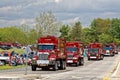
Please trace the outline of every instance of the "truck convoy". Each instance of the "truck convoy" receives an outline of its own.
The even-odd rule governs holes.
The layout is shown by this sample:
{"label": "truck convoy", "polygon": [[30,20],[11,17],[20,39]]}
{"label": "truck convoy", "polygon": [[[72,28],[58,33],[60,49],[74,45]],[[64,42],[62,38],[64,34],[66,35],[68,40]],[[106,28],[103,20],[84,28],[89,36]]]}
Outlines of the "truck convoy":
{"label": "truck convoy", "polygon": [[91,43],[89,44],[88,55],[87,53],[88,60],[94,59],[98,60],[102,59],[103,61],[104,56],[102,52],[102,44],[100,43]]}
{"label": "truck convoy", "polygon": [[66,42],[66,47],[67,59],[67,63],[68,65],[73,64],[77,65],[75,66],[83,65],[84,63],[83,52],[82,47],[82,43],[80,42]]}
{"label": "truck convoy", "polygon": [[38,39],[37,46],[37,52],[35,56],[33,57],[31,67],[32,71],[36,71],[36,68],[42,68],[42,70],[51,68],[55,71],[59,69],[66,69],[66,58],[65,47],[66,49],[65,45],[65,41],[66,42],[64,38],[58,38],[54,36],[44,36],[46,37],[42,37]]}

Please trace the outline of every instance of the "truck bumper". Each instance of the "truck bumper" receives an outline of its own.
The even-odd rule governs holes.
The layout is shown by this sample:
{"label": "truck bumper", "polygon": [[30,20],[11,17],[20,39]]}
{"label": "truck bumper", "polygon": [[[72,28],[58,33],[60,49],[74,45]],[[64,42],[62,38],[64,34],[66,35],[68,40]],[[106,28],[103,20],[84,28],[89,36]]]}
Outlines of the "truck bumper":
{"label": "truck bumper", "polygon": [[95,56],[90,56],[90,59],[97,59],[97,57]]}
{"label": "truck bumper", "polygon": [[108,56],[113,55],[113,53],[105,53],[104,56]]}
{"label": "truck bumper", "polygon": [[38,61],[34,61],[33,60],[32,65],[37,65],[37,67],[46,67],[44,66],[48,67],[46,66],[51,66],[55,65],[55,60],[50,60],[52,61],[46,60],[36,60]]}
{"label": "truck bumper", "polygon": [[78,62],[78,59],[74,59],[76,60],[67,60],[68,65],[69,64],[73,64]]}
{"label": "truck bumper", "polygon": [[98,56],[88,56],[89,59],[98,59],[100,57]]}

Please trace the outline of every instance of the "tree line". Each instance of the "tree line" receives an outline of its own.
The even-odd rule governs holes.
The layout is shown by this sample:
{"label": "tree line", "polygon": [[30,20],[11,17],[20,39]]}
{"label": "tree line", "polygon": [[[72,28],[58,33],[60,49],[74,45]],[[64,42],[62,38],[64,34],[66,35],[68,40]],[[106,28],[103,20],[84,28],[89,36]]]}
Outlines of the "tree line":
{"label": "tree line", "polygon": [[20,26],[13,26],[0,28],[0,41],[3,42],[17,42],[24,45],[31,44],[35,44],[38,38],[47,35],[53,35],[59,37],[63,37],[68,41],[80,41],[86,44],[90,43],[91,42],[100,42],[104,44],[110,43],[114,42],[120,45],[120,20],[119,18],[115,18],[109,19],[110,18],[105,19],[101,18],[97,18],[92,21],[89,27],[86,27],[82,26],[80,21],[76,22],[73,24],[68,24],[64,25],[60,23],[52,13],[52,12],[49,11],[47,12],[40,13],[40,15],[36,17],[36,25],[32,28],[25,24],[24,24]]}

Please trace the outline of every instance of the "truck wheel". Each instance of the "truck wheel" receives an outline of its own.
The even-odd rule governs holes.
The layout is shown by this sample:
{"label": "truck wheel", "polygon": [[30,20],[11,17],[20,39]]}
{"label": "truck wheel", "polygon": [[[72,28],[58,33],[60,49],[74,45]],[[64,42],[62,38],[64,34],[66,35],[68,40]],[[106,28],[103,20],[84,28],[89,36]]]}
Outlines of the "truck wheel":
{"label": "truck wheel", "polygon": [[66,69],[66,62],[67,61],[61,60],[60,64],[60,68],[58,68],[62,70]]}
{"label": "truck wheel", "polygon": [[67,69],[66,68],[66,61],[63,61],[63,70]]}
{"label": "truck wheel", "polygon": [[80,64],[79,60],[76,64],[76,66],[77,68]]}
{"label": "truck wheel", "polygon": [[57,62],[55,62],[55,65],[53,67],[53,71],[56,71],[58,68]]}
{"label": "truck wheel", "polygon": [[118,54],[118,52],[115,53]]}
{"label": "truck wheel", "polygon": [[90,61],[90,58],[88,58],[88,61]]}
{"label": "truck wheel", "polygon": [[80,65],[84,65],[84,59],[80,59]]}
{"label": "truck wheel", "polygon": [[34,65],[31,66],[32,70],[32,71],[36,71],[36,66]]}
{"label": "truck wheel", "polygon": [[116,54],[114,53],[110,56],[114,56]]}
{"label": "truck wheel", "polygon": [[101,60],[103,60],[104,56],[105,55],[101,55]]}
{"label": "truck wheel", "polygon": [[97,62],[98,61],[102,58],[100,57],[101,58],[96,58]]}
{"label": "truck wheel", "polygon": [[114,54],[114,52],[112,56],[116,55]]}

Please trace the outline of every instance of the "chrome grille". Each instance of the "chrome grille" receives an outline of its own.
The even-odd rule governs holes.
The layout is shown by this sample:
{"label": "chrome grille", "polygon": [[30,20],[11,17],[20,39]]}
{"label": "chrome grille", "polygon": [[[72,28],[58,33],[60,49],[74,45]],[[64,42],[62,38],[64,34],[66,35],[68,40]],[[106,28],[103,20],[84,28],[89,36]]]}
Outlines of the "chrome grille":
{"label": "chrome grille", "polygon": [[68,53],[68,57],[67,55],[68,59],[73,59],[73,55],[69,55]]}
{"label": "chrome grille", "polygon": [[39,54],[39,60],[48,60],[48,54]]}
{"label": "chrome grille", "polygon": [[96,53],[90,53],[90,56],[96,56]]}

